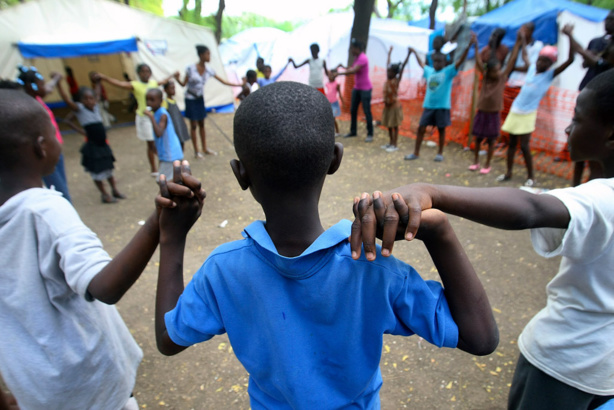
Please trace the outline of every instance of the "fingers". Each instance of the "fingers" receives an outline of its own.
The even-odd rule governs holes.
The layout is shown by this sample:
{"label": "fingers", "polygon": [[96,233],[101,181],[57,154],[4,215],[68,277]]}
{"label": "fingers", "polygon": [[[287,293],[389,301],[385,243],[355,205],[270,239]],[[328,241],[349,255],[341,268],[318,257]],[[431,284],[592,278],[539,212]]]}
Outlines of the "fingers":
{"label": "fingers", "polygon": [[360,219],[362,242],[367,260],[372,261],[376,259],[376,248],[375,244],[376,230],[376,225],[377,221],[373,207],[373,202],[371,197],[368,193],[363,193],[358,204],[358,212]]}
{"label": "fingers", "polygon": [[181,184],[182,182],[181,169],[182,171],[181,162],[177,160],[173,162],[173,183],[177,184]]}
{"label": "fingers", "polygon": [[394,244],[399,223],[399,215],[394,206],[390,205],[385,207],[385,211],[384,215],[380,219],[378,216],[378,221],[383,221],[382,242],[382,250],[381,252],[382,256],[387,257],[391,255]]}
{"label": "fingers", "polygon": [[399,219],[398,223],[402,226],[406,226],[405,237],[406,240],[411,240],[415,238],[418,228],[420,224],[421,208],[418,204],[412,204],[412,206],[408,206],[402,196],[398,193],[394,193],[392,197],[395,210],[397,212]]}
{"label": "fingers", "polygon": [[358,204],[360,200],[357,196],[354,199],[353,211],[355,219],[352,225],[350,238],[350,242],[352,258],[356,260],[360,258],[362,247],[362,237],[361,224],[360,217],[358,211]]}
{"label": "fingers", "polygon": [[159,177],[159,181],[158,183],[160,187],[160,195],[165,198],[169,198],[170,200],[170,195],[167,184],[166,177],[163,173]]}

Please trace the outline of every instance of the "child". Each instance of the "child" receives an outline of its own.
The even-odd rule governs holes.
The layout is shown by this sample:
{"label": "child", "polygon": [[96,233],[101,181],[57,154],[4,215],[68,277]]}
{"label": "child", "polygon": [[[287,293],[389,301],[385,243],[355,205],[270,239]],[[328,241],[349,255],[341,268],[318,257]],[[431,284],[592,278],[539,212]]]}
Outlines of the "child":
{"label": "child", "polygon": [[408,336],[415,333],[438,346],[458,347],[473,354],[488,354],[497,346],[497,329],[488,300],[479,280],[443,214],[432,212],[423,238],[436,264],[445,287],[436,282],[423,280],[413,268],[394,258],[384,259],[382,265],[352,260],[348,241],[351,225],[346,219],[325,231],[319,217],[318,202],[326,175],[334,173],[339,167],[343,151],[342,145],[334,142],[333,118],[327,98],[311,87],[296,82],[281,82],[270,85],[247,97],[238,109],[234,119],[234,144],[239,159],[231,161],[231,167],[242,189],[249,189],[262,206],[267,220],[254,222],[244,230],[245,239],[223,245],[212,253],[184,290],[182,264],[186,235],[198,210],[195,200],[185,201],[175,197],[176,209],[164,209],[161,218],[161,252],[156,309],[156,336],[159,350],[166,355],[176,354],[191,345],[210,339],[217,334],[227,333],[235,353],[250,375],[249,390],[252,408],[379,408],[379,391],[382,381],[379,365],[384,333]]}
{"label": "child", "polygon": [[[53,113],[44,102],[43,99],[49,91],[50,87],[46,83],[44,77],[39,73],[35,67],[18,66],[19,74],[17,81],[28,95],[36,99],[37,102],[42,105],[47,112],[54,127],[56,139],[62,146],[63,140]],[[64,157],[61,152],[55,168],[53,172],[43,177],[46,186],[50,188],[53,187],[56,191],[61,192],[65,199],[71,202],[71,199],[68,188],[64,164]],[[55,74],[52,79],[56,84],[60,77],[59,74]]]}
{"label": "child", "polygon": [[237,99],[241,101],[253,92],[259,89],[259,85],[257,81],[258,79],[256,72],[253,70],[248,70],[245,77],[243,86],[242,87],[242,91],[237,95]]}
{"label": "child", "polygon": [[[473,132],[475,136],[474,151],[474,162],[467,168],[472,171],[479,170],[480,174],[487,174],[492,170],[490,165],[494,150],[495,143],[499,135],[500,129],[500,112],[503,107],[503,95],[507,80],[514,67],[517,56],[523,40],[522,31],[519,31],[508,65],[502,71],[500,61],[496,53],[496,47],[490,48],[487,62],[484,66],[481,54],[478,50],[477,41],[475,44],[476,66],[477,71],[483,76],[481,89],[478,97],[477,110],[473,125]],[[480,145],[485,140],[487,141],[488,149],[486,163],[484,168],[480,168],[479,157]]]}
{"label": "child", "polygon": [[[73,102],[67,95],[59,82],[58,89],[61,97],[72,111],[65,120],[71,127],[86,137],[86,141],[80,149],[82,156],[81,164],[91,176],[101,195],[102,203],[115,203],[119,199],[125,199],[125,196],[118,191],[113,174],[115,159],[111,149],[107,143],[107,138],[97,102],[98,98],[94,95],[94,91],[87,87],[81,87],[78,94],[78,102]],[[106,192],[103,182],[106,178],[111,188],[111,196]],[[78,127],[71,122],[72,116],[76,116],[82,128]]]}
{"label": "child", "polygon": [[453,53],[445,54],[441,51],[446,42],[445,38],[441,35],[438,35],[433,38],[432,44],[432,48],[427,54],[425,59],[428,66],[433,67],[433,56],[443,57],[446,66],[453,63]]}
{"label": "child", "polygon": [[162,93],[158,88],[154,88],[147,91],[146,96],[147,109],[144,113],[147,118],[151,121],[155,140],[155,144],[159,160],[159,173],[166,176],[168,178],[172,178],[173,166],[173,161],[183,159],[183,152],[170,115],[166,109],[162,107]]}
{"label": "child", "polygon": [[171,80],[163,87],[167,97],[163,100],[162,106],[168,111],[181,146],[182,152],[185,152],[184,147],[184,143],[191,140],[191,136],[188,130],[183,117],[174,99],[175,93],[175,82]]}
{"label": "child", "polygon": [[114,86],[128,90],[132,92],[137,102],[135,122],[137,138],[146,142],[147,150],[147,157],[150,165],[151,177],[158,177],[158,172],[155,161],[156,149],[154,142],[153,131],[150,120],[145,115],[146,106],[145,101],[145,96],[148,89],[155,88],[168,82],[173,76],[178,75],[178,72],[158,83],[155,79],[151,78],[152,74],[151,68],[146,64],[138,64],[136,70],[139,80],[137,81],[121,81],[107,76],[103,74],[97,73],[94,77],[95,80],[100,80],[105,81]]}
{"label": "child", "polygon": [[[471,188],[414,184],[391,191],[399,194],[380,195],[370,208],[367,197],[356,207],[356,230],[352,230],[352,250],[359,251],[363,241],[366,253],[374,248],[376,227],[381,227],[381,236],[386,239],[382,246],[382,254],[390,254],[394,237],[411,239],[417,233],[420,222],[420,210],[437,209],[493,227],[511,230],[530,229],[535,251],[546,257],[563,256],[558,272],[546,288],[547,306],[530,321],[520,336],[518,344],[521,353],[512,384],[508,404],[508,409],[594,409],[614,396],[614,353],[612,341],[614,337],[614,235],[614,143],[614,69],[593,79],[578,96],[574,119],[567,129],[571,159],[575,161],[594,160],[603,164],[606,179],[597,179],[574,188],[554,190],[538,195],[511,188]],[[389,222],[395,220],[410,221],[397,225]],[[371,216],[374,223],[362,225]]]}
{"label": "child", "polygon": [[42,176],[53,171],[61,152],[61,147],[55,136],[55,129],[42,106],[20,91],[0,90],[0,234],[2,266],[0,277],[3,289],[0,296],[0,326],[3,330],[3,345],[0,351],[0,373],[22,409],[138,409],[137,401],[131,397],[142,352],[114,306],[139,277],[157,246],[159,234],[158,213],[154,211],[128,245],[112,261],[96,235],[83,224],[74,208],[56,192],[42,188]]}
{"label": "child", "polygon": [[[523,185],[530,187],[535,184],[530,147],[530,137],[535,128],[539,103],[548,90],[553,80],[557,76],[573,63],[575,50],[571,46],[568,59],[555,69],[550,68],[557,60],[557,48],[553,46],[547,46],[541,49],[536,63],[530,65],[525,47],[522,53],[525,64],[525,67],[515,67],[519,71],[528,71],[525,81],[513,103],[501,130],[510,134],[510,139],[507,154],[507,172],[497,177],[498,182],[511,180],[515,152],[516,152],[519,139],[527,170],[527,179]],[[569,37],[572,33],[573,25],[566,24],[561,31]]]}
{"label": "child", "polygon": [[326,61],[318,57],[320,49],[317,43],[310,44],[310,50],[312,57],[307,59],[301,64],[297,65],[291,57],[288,62],[293,64],[294,69],[299,68],[309,63],[309,75],[308,84],[324,94],[324,85],[323,70],[328,76],[328,71],[326,65]]}
{"label": "child", "polygon": [[264,66],[264,78],[259,78],[258,77],[257,82],[260,88],[271,84],[277,81],[277,80],[285,71],[289,63],[289,61],[275,76],[271,78],[272,70],[271,66],[267,65]]}
{"label": "child", "polygon": [[439,147],[438,152],[433,161],[440,162],[444,160],[443,151],[445,143],[445,128],[451,124],[450,116],[451,100],[452,82],[458,71],[458,68],[465,62],[470,46],[476,42],[476,38],[474,33],[472,33],[470,43],[456,63],[446,66],[444,54],[433,54],[433,67],[427,66],[426,67],[414,49],[410,47],[410,53],[413,52],[419,65],[424,69],[424,76],[427,84],[426,93],[423,104],[424,110],[420,120],[414,152],[404,157],[405,160],[414,160],[418,159],[422,142],[428,125],[437,127],[439,135]]}
{"label": "child", "polygon": [[397,146],[399,126],[403,120],[403,114],[402,107],[398,100],[398,89],[401,78],[403,74],[403,71],[411,53],[409,50],[405,61],[401,64],[391,64],[390,59],[393,48],[391,45],[388,53],[387,64],[387,80],[384,86],[384,100],[385,106],[382,115],[382,125],[388,128],[390,143],[382,146],[387,152],[394,152],[398,150]]}
{"label": "child", "polygon": [[329,81],[326,85],[325,93],[329,102],[330,102],[334,118],[335,130],[335,138],[341,135],[339,132],[339,125],[337,119],[341,114],[341,110],[339,102],[336,96],[338,96],[340,101],[342,105],[344,104],[342,95],[339,84],[336,81],[337,74],[338,74],[336,69],[333,69],[328,72],[328,77]]}
{"label": "child", "polygon": [[[98,105],[103,124],[106,130],[112,127],[112,123],[116,122],[116,117],[108,111],[110,106],[106,90],[97,74],[92,71],[89,75],[92,90],[97,90],[96,92],[98,101]],[[131,98],[134,99],[134,95],[130,94]]]}

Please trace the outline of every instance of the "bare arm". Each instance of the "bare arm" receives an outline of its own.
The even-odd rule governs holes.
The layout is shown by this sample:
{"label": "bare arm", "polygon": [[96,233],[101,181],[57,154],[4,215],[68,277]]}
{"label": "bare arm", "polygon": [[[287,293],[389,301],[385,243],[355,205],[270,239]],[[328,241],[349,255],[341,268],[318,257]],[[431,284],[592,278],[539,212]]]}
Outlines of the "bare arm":
{"label": "bare arm", "polygon": [[410,47],[410,53],[413,53],[419,66],[420,66],[423,70],[425,65],[424,63],[421,59],[418,54],[414,49]]}
{"label": "bare arm", "polygon": [[244,84],[239,84],[231,83],[223,79],[217,75],[214,75],[214,78],[223,84],[228,86],[237,87],[242,87],[243,85]]}
{"label": "bare arm", "polygon": [[295,62],[291,57],[289,60],[292,64],[295,69],[299,68],[307,64],[308,64],[309,60],[310,59],[306,59],[305,61],[298,65],[297,66]]}
{"label": "bare arm", "polygon": [[161,86],[162,86],[166,85],[168,82],[180,74],[179,73],[177,70],[176,72],[172,74],[161,81],[157,83]]}
{"label": "bare arm", "polygon": [[50,76],[51,78],[49,82],[48,80],[45,84],[45,89],[47,93],[51,93],[62,78],[61,74],[60,74],[56,72],[52,72]]}
{"label": "bare arm", "polygon": [[576,49],[573,46],[573,41],[574,43],[572,32],[573,34],[573,25],[568,24],[563,27],[562,32],[567,35],[570,41],[569,54],[568,59],[564,63],[560,65],[554,70],[553,77],[555,77],[562,73],[566,69],[573,63]]}
{"label": "bare arm", "polygon": [[148,110],[144,110],[144,115],[148,116],[150,119],[152,123],[154,131],[155,136],[158,137],[162,137],[167,126],[168,120],[167,116],[166,114],[162,114],[160,118],[160,122],[158,124],[156,121],[154,115],[154,113]]}
{"label": "bare arm", "polygon": [[431,210],[423,212],[423,221],[420,228],[420,238],[424,243],[438,271],[444,287],[444,292],[453,318],[458,327],[459,335],[458,348],[471,354],[478,355],[486,355],[491,353],[497,348],[499,337],[498,330],[487,295],[476,273],[463,248],[444,214],[440,212]]}
{"label": "bare arm", "polygon": [[411,53],[411,52],[408,48],[408,53],[405,60],[404,61],[401,66],[399,72],[399,80],[402,78],[403,74],[403,72],[409,60]]}
{"label": "bare arm", "polygon": [[481,58],[480,52],[479,51],[477,42],[474,44],[475,48],[475,58],[476,62],[475,65],[476,69],[480,74],[484,74],[484,64]]}
{"label": "bare arm", "polygon": [[99,73],[97,74],[100,79],[101,80],[106,82],[116,87],[121,88],[128,90],[133,91],[133,87],[131,83],[127,81],[121,81],[107,76]]}
{"label": "bare arm", "polygon": [[510,57],[506,66],[504,69],[503,74],[504,76],[508,77],[515,68],[515,66],[520,49],[521,47],[524,51],[525,46],[524,41],[524,36],[520,35],[517,38],[511,53]]}
{"label": "bare arm", "polygon": [[62,86],[61,82],[58,81],[57,85],[58,91],[62,99],[72,111],[79,111],[79,108],[71,98],[69,98],[64,89]]}
{"label": "bare arm", "polygon": [[87,136],[87,135],[84,129],[78,126],[72,121],[75,116],[74,112],[70,112],[64,119],[64,123],[65,123],[71,128],[77,132],[85,136]]}
{"label": "bare arm", "polygon": [[471,37],[470,42],[468,46],[464,51],[460,58],[459,59],[455,64],[456,69],[458,70],[459,68],[465,61],[469,51],[472,45],[476,43],[477,41],[475,33],[471,33]]}
{"label": "bare arm", "polygon": [[389,67],[391,63],[391,55],[393,48],[393,46],[390,46],[387,56],[387,60],[386,67]]}
{"label": "bare arm", "polygon": [[342,106],[345,105],[344,102],[342,94],[340,89],[340,85],[338,83],[337,86],[337,91],[339,98],[340,101]]}
{"label": "bare arm", "polygon": [[177,72],[174,78],[178,83],[180,85],[184,88],[188,81],[188,76],[187,71],[184,75],[183,82],[181,79],[180,74],[181,73]]}
{"label": "bare arm", "polygon": [[323,60],[323,68],[325,72],[325,74],[328,78],[329,72],[329,71],[327,67],[326,60]]}

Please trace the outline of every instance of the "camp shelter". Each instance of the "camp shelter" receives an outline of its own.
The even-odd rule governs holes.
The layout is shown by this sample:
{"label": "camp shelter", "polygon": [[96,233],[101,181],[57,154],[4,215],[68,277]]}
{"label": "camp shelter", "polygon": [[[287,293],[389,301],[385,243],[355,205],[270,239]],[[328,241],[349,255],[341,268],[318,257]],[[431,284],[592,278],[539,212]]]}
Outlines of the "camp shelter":
{"label": "camp shelter", "polygon": [[[504,28],[506,32],[503,43],[511,48],[514,44],[518,29],[527,22],[533,22],[535,26],[533,37],[547,44],[559,45],[559,62],[563,62],[567,58],[569,49],[567,37],[560,34],[560,28],[567,23],[575,24],[574,36],[579,43],[586,47],[591,39],[604,34],[603,21],[608,14],[607,10],[566,0],[515,0],[478,18],[472,25],[472,29],[477,35],[480,47],[486,46],[491,31],[498,27]],[[586,69],[582,67],[582,59],[578,56],[573,65],[565,71],[555,83],[562,88],[572,90],[577,89]]]}
{"label": "camp shelter", "polygon": [[[53,70],[63,74],[65,66],[71,66],[79,85],[91,85],[87,74],[91,71],[99,71],[115,78],[122,79],[125,72],[132,80],[136,79],[135,67],[142,62],[151,66],[154,79],[161,80],[177,71],[184,73],[186,66],[197,61],[195,45],[200,44],[206,45],[211,51],[211,66],[222,79],[226,77],[213,33],[209,29],[177,20],[164,18],[110,0],[33,0],[0,11],[0,62],[0,77],[13,79],[17,76],[17,64],[34,65],[47,77]],[[208,81],[205,88],[205,100],[208,107],[224,108],[233,105],[233,93],[231,88],[214,81]],[[111,102],[127,98],[128,92],[106,85],[106,89]],[[178,104],[183,107],[183,87],[176,87]],[[59,101],[59,95],[55,92],[45,99],[51,103]]]}

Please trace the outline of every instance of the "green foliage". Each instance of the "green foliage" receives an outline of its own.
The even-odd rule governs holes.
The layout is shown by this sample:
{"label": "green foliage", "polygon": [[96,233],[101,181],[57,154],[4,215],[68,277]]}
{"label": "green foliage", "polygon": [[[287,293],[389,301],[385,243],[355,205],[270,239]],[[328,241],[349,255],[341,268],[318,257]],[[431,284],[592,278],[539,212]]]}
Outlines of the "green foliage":
{"label": "green foliage", "polygon": [[[159,16],[164,16],[162,5],[162,0],[129,0],[128,4],[132,7],[149,12],[155,14]],[[117,1],[125,4],[125,0],[115,0]]]}
{"label": "green foliage", "polygon": [[611,10],[614,9],[614,0],[593,0],[592,2],[585,0],[573,0],[580,3],[589,4],[593,6]]}
{"label": "green foliage", "polygon": [[17,4],[25,2],[25,0],[0,0],[0,9],[6,8]]}

